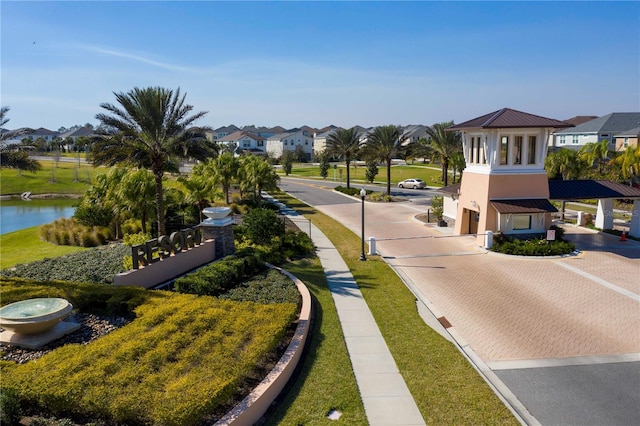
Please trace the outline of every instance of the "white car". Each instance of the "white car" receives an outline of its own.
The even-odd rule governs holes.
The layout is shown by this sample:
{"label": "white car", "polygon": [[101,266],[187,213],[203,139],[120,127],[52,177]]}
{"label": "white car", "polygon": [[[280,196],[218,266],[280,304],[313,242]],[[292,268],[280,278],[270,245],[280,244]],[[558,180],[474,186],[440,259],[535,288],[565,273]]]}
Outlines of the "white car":
{"label": "white car", "polygon": [[406,188],[421,189],[426,187],[426,183],[422,180],[420,179],[410,178],[399,182],[398,185],[399,188]]}

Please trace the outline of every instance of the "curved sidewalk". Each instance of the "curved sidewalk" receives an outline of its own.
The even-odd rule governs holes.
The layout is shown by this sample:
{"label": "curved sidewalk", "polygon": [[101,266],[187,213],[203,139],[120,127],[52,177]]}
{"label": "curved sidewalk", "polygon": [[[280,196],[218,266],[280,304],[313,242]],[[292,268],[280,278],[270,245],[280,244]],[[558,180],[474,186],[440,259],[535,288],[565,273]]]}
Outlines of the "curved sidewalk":
{"label": "curved sidewalk", "polygon": [[[315,225],[311,224],[308,231],[317,249],[317,254],[324,269],[327,280],[336,308],[367,418],[370,425],[426,425],[402,377],[374,319],[349,269],[333,244]],[[294,217],[301,215],[280,203],[274,201],[285,215]]]}

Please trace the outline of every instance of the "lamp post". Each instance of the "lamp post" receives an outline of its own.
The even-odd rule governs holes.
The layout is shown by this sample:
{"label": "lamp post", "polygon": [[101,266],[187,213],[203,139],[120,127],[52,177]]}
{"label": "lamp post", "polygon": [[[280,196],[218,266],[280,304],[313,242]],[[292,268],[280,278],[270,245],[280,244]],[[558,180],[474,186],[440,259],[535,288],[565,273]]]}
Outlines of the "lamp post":
{"label": "lamp post", "polygon": [[365,204],[364,203],[366,195],[366,191],[363,186],[360,192],[360,196],[362,201],[361,218],[362,231],[361,234],[361,254],[359,260],[361,261],[365,261],[366,259],[364,245],[365,247],[365,221],[364,223],[365,215],[364,217],[365,207],[364,209]]}

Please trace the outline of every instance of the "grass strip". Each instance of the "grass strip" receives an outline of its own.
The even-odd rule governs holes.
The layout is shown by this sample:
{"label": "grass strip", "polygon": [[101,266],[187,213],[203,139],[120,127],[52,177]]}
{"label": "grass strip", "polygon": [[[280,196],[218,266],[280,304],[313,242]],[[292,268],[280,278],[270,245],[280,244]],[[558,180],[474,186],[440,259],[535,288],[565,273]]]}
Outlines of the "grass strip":
{"label": "grass strip", "polygon": [[456,347],[425,324],[417,312],[415,298],[394,271],[381,258],[371,257],[365,262],[359,261],[360,251],[360,238],[352,232],[334,220],[286,194],[279,193],[274,196],[310,219],[334,244],[350,269],[369,306],[401,373],[427,424],[433,425],[470,424],[515,425],[519,424],[510,412]]}
{"label": "grass strip", "polygon": [[343,413],[341,420],[343,424],[358,425],[366,425],[367,421],[355,379],[334,303],[327,284],[325,274],[318,257],[286,263],[283,267],[303,281],[311,292],[314,304],[314,321],[308,345],[298,374],[272,413],[268,415],[268,425],[299,425],[332,424],[334,421],[327,418],[327,414],[334,409]]}
{"label": "grass strip", "polygon": [[84,163],[80,165],[74,162],[58,162],[57,168],[54,161],[40,161],[42,169],[36,173],[22,172],[16,169],[4,168],[0,169],[0,180],[2,183],[0,190],[0,195],[18,195],[24,192],[29,191],[35,194],[83,194],[90,186],[97,174],[107,172],[105,168],[96,168],[88,164]]}
{"label": "grass strip", "polygon": [[0,236],[0,269],[12,267],[18,264],[27,264],[48,257],[55,257],[63,255],[87,250],[87,248],[75,246],[60,246],[47,242],[41,240],[39,234],[39,226],[37,226],[5,234]]}

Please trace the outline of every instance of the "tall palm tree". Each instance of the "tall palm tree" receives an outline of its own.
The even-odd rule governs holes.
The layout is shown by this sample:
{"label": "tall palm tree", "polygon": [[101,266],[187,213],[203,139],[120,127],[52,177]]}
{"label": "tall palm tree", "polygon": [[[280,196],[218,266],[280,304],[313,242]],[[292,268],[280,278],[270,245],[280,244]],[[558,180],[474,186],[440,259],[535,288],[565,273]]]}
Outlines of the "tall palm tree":
{"label": "tall palm tree", "polygon": [[142,232],[147,234],[147,223],[149,219],[153,215],[155,208],[154,197],[155,193],[154,180],[153,176],[147,169],[140,169],[138,170],[128,171],[122,178],[116,189],[119,200],[124,204],[124,210],[129,212],[135,217],[139,217],[141,221]]}
{"label": "tall palm tree", "polygon": [[407,148],[403,144],[406,138],[403,133],[400,127],[393,125],[377,126],[372,133],[368,136],[367,141],[363,149],[366,157],[371,160],[377,160],[385,163],[387,174],[387,194],[391,196],[391,165],[394,158],[403,157]]}
{"label": "tall palm tree", "polygon": [[462,150],[462,143],[460,134],[457,132],[446,131],[447,128],[453,126],[454,121],[437,123],[432,126],[427,127],[426,131],[429,137],[429,142],[434,151],[435,156],[440,159],[442,171],[442,179],[444,186],[448,186],[448,170],[451,159],[454,154]]}
{"label": "tall palm tree", "polygon": [[165,171],[177,169],[176,158],[187,155],[201,160],[214,153],[206,148],[203,135],[206,127],[192,127],[193,123],[204,116],[207,112],[200,112],[190,115],[194,107],[185,103],[186,94],[181,96],[179,87],[176,91],[158,87],[136,88],[126,93],[114,93],[119,106],[104,102],[99,106],[108,112],[95,115],[105,132],[99,137],[92,147],[93,165],[112,165],[121,163],[150,169],[154,175],[158,230],[160,236],[166,232],[163,190],[163,179]]}
{"label": "tall palm tree", "polygon": [[360,139],[356,128],[353,127],[349,129],[338,129],[327,137],[327,152],[328,154],[345,160],[347,173],[346,176],[346,182],[347,188],[350,188],[350,162],[357,157],[361,147]]}
{"label": "tall palm tree", "polygon": [[270,163],[264,158],[253,156],[245,156],[242,161],[242,176],[243,178],[241,184],[244,190],[251,192],[256,200],[261,199],[261,194],[262,190],[272,190],[276,189],[280,178]]}

